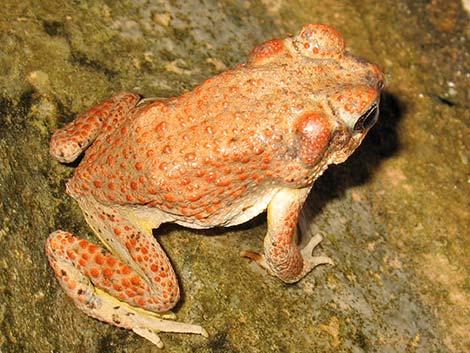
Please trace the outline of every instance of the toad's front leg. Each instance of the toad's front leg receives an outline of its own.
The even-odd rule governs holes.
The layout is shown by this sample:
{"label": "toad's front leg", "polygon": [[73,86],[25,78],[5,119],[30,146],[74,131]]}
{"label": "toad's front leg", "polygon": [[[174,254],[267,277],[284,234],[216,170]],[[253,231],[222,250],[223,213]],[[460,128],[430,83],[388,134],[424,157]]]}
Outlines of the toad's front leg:
{"label": "toad's front leg", "polygon": [[260,255],[252,252],[244,252],[243,255],[252,259],[265,268],[272,274],[287,283],[294,283],[300,280],[314,268],[319,265],[324,264],[333,264],[332,260],[326,256],[312,257],[312,252],[315,247],[323,239],[318,235],[313,237],[304,249],[300,250],[295,243],[295,236],[298,218],[302,207],[309,193],[310,188],[300,189],[289,189],[285,188],[276,193],[270,202],[267,210],[268,222],[268,230],[264,242],[264,255]]}
{"label": "toad's front leg", "polygon": [[69,163],[74,161],[98,136],[102,131],[107,131],[109,127],[114,126],[133,109],[140,100],[140,96],[136,94],[128,92],[122,92],[99,104],[78,116],[75,120],[55,132],[51,139],[50,146],[50,153],[56,159],[64,163]]}

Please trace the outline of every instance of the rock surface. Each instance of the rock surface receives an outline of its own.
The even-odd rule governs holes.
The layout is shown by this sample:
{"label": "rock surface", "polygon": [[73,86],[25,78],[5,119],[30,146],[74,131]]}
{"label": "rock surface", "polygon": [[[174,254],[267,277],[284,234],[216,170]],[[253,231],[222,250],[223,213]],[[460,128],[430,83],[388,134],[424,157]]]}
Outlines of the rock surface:
{"label": "rock surface", "polygon": [[379,65],[387,76],[381,119],[355,154],[343,165],[332,167],[316,184],[306,209],[304,233],[322,231],[326,238],[321,251],[334,259],[336,266],[319,268],[297,285],[284,285],[238,255],[240,250],[261,248],[265,227],[264,217],[229,231],[194,232],[171,225],[157,232],[178,273],[184,294],[176,312],[179,320],[202,324],[209,332],[210,338],[162,333],[167,352],[314,352],[341,351],[364,352],[462,352],[470,350],[470,283],[470,215],[470,128],[469,123],[470,73],[470,20],[460,1],[437,0],[432,2],[366,0],[358,4],[344,0],[294,3],[285,1],[223,2],[144,1],[100,2],[5,1],[0,16],[0,352],[158,352],[155,346],[131,333],[93,320],[78,311],[60,289],[44,255],[44,242],[49,232],[60,227],[84,236],[91,234],[76,204],[64,192],[65,181],[73,173],[73,167],[53,162],[47,153],[50,134],[83,110],[121,90],[130,88],[146,96],[175,96],[215,74],[242,61],[251,48],[264,40],[294,32],[304,23],[324,22],[338,29],[346,39],[349,50]]}

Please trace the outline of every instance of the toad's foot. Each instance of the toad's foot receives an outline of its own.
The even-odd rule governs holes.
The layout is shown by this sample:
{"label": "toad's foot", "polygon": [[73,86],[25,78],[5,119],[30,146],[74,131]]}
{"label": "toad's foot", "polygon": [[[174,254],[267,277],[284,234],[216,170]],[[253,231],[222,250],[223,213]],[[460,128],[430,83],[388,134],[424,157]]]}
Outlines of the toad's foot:
{"label": "toad's foot", "polygon": [[[208,334],[204,328],[198,325],[174,321],[169,319],[176,317],[173,313],[165,314],[159,314],[140,308],[134,307],[111,296],[105,292],[94,287],[94,293],[87,292],[87,295],[90,295],[86,301],[89,305],[96,305],[96,308],[88,309],[87,313],[93,317],[93,310],[99,311],[97,318],[110,322],[117,326],[128,329],[145,338],[160,348],[165,347],[158,334],[160,332],[185,333],[199,334],[207,338]],[[76,303],[83,311],[83,306]]]}
{"label": "toad's foot", "polygon": [[[283,280],[284,282],[289,283],[294,283],[298,281],[304,277],[316,267],[323,264],[335,265],[332,259],[326,256],[313,256],[313,251],[319,244],[323,239],[320,234],[316,234],[309,242],[300,252],[302,256],[303,260],[303,265],[301,273],[295,278],[290,280]],[[241,255],[250,259],[254,261],[263,268],[267,270],[269,274],[273,275],[278,277],[271,267],[266,259],[265,255],[249,251],[242,251]]]}
{"label": "toad's foot", "polygon": [[320,265],[328,264],[331,265],[335,265],[332,259],[326,256],[313,256],[313,252],[315,248],[319,245],[323,238],[320,234],[317,234],[313,237],[312,237],[306,247],[301,250],[302,258],[304,259],[303,274],[299,277],[301,278],[308,274],[312,270],[316,267]]}
{"label": "toad's foot", "polygon": [[159,348],[164,348],[163,343],[157,333],[160,332],[186,333],[199,334],[207,338],[209,333],[201,326],[170,320],[167,318],[174,318],[175,314],[165,315],[157,314],[141,308],[134,307],[126,303],[120,301],[104,292],[95,289],[96,295],[100,296],[101,304],[100,315],[102,316],[104,311],[110,313],[114,324],[121,327],[126,328],[147,339]]}

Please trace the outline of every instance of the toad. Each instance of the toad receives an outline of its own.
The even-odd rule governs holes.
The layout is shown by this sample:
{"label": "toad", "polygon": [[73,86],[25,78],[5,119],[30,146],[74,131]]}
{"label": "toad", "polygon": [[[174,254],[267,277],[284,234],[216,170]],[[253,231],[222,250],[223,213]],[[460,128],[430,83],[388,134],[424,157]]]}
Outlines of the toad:
{"label": "toad", "polygon": [[147,100],[134,93],[123,92],[83,113],[72,122],[53,134],[49,151],[59,162],[70,163],[86,152],[66,187],[67,193],[77,201],[87,222],[107,249],[59,229],[52,233],[46,241],[46,253],[62,287],[78,307],[90,316],[117,326],[130,329],[162,348],[157,332],[181,332],[208,335],[201,326],[173,321],[171,311],[180,298],[177,278],[169,260],[151,231],[169,221],[194,229],[234,226],[247,221],[266,210],[268,227],[262,253],[244,252],[246,256],[256,261],[270,274],[287,283],[297,282],[319,264],[332,263],[327,257],[314,257],[311,253],[322,237],[314,236],[303,250],[298,248],[294,237],[299,213],[315,181],[329,165],[343,162],[359,145],[378,117],[380,93],[383,87],[383,75],[376,66],[346,53],[342,36],[330,26],[312,23],[303,27],[297,35],[268,41],[254,48],[244,63],[205,81],[193,90],[173,98]]}

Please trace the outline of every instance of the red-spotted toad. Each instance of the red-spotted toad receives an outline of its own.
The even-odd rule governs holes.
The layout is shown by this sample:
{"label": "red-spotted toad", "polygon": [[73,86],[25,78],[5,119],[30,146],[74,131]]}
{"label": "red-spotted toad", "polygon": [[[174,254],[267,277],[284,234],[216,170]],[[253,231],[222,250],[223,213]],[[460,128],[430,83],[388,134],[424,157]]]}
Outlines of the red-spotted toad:
{"label": "red-spotted toad", "polygon": [[321,239],[315,236],[304,250],[299,250],[293,239],[299,212],[314,182],[330,164],[343,162],[358,146],[377,118],[380,92],[383,86],[383,76],[377,67],[346,53],[342,36],[330,27],[318,24],[304,26],[296,36],[271,40],[258,46],[249,54],[247,62],[210,79],[179,97],[149,102],[132,93],[121,93],[86,112],[53,135],[50,146],[51,154],[61,162],[72,162],[85,150],[85,154],[66,190],[79,204],[89,224],[110,252],[61,230],[51,233],[46,245],[47,254],[61,285],[78,307],[91,316],[118,326],[130,329],[161,347],[157,331],[208,334],[199,326],[172,321],[155,313],[167,313],[178,302],[180,294],[176,276],[167,257],[151,231],[166,221],[192,228],[240,225],[267,209],[268,226],[263,255],[247,252],[246,256],[253,258],[273,275],[288,283],[296,282],[319,264],[331,262],[327,257],[312,257],[312,250]]}

